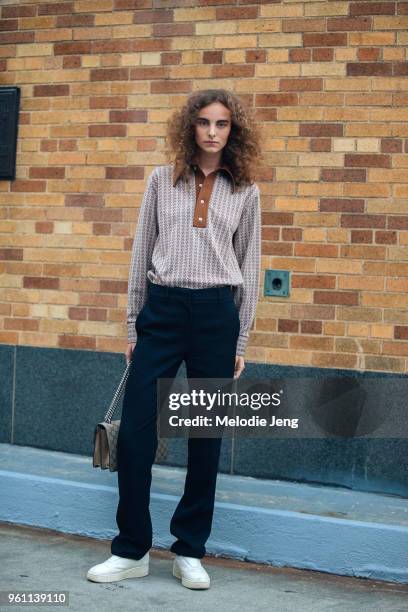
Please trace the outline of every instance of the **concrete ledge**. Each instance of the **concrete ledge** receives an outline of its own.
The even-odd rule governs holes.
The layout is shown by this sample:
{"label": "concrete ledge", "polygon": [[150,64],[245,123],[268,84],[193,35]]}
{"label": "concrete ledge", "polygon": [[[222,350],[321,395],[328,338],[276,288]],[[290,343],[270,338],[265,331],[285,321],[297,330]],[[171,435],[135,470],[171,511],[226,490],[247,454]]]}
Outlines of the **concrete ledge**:
{"label": "concrete ledge", "polygon": [[[273,565],[316,570],[334,574],[408,583],[408,499],[395,496],[360,492],[332,487],[227,475],[219,473],[212,533],[206,545],[208,554]],[[118,495],[116,474],[92,468],[91,457],[0,443],[0,488],[2,495],[0,521],[50,528],[54,530],[110,540],[117,532],[115,518]],[[154,529],[154,547],[168,549],[174,539],[169,532],[169,522],[184,488],[185,469],[154,465],[151,495],[151,512]]]}

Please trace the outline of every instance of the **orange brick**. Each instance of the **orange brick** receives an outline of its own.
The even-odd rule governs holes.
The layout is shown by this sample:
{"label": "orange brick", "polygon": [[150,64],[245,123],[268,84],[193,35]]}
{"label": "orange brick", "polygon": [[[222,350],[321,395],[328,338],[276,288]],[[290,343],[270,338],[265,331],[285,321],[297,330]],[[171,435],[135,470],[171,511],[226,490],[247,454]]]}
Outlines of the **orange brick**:
{"label": "orange brick", "polygon": [[333,353],[315,352],[312,357],[312,365],[316,367],[335,368],[355,369],[357,365],[357,356],[353,354],[337,354]]}
{"label": "orange brick", "polygon": [[367,324],[358,323],[350,322],[347,326],[347,331],[349,336],[365,337],[369,336],[370,332],[370,326]]}
{"label": "orange brick", "polygon": [[345,324],[342,322],[327,321],[323,323],[323,332],[325,335],[336,336],[340,336],[344,335],[345,331]]}

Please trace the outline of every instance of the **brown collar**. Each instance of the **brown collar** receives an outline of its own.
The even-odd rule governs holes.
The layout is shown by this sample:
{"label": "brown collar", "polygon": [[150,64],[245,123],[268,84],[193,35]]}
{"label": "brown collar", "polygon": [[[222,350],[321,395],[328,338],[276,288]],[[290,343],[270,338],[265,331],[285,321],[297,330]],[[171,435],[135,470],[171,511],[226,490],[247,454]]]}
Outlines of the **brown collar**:
{"label": "brown collar", "polygon": [[[232,193],[234,193],[236,189],[236,184],[235,179],[230,167],[226,164],[222,164],[215,169],[218,170],[223,170],[227,172],[231,180],[232,184]],[[181,174],[181,169],[177,170],[177,172],[175,168],[173,170],[173,176],[174,178],[173,183],[173,187],[175,186]],[[193,170],[199,165],[192,161],[189,165]]]}

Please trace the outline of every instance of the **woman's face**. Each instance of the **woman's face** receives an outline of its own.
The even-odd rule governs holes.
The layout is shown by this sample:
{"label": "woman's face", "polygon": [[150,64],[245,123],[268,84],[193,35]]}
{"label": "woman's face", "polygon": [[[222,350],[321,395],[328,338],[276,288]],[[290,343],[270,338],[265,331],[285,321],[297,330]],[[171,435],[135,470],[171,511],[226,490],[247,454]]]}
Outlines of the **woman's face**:
{"label": "woman's face", "polygon": [[205,152],[210,154],[219,152],[226,146],[231,129],[231,111],[219,102],[214,102],[200,109],[195,125],[195,138],[197,146]]}

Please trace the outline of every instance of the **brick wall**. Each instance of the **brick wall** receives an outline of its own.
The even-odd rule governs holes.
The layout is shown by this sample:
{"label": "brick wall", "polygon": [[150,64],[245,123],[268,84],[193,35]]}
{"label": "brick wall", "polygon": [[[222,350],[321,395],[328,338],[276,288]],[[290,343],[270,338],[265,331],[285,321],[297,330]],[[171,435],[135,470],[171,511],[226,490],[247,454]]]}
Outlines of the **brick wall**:
{"label": "brick wall", "polygon": [[255,107],[265,135],[265,165],[260,169],[258,182],[262,193],[263,223],[262,267],[292,270],[291,298],[279,299],[261,295],[246,357],[249,361],[395,372],[408,371],[408,110],[408,1],[244,1],[239,2],[167,0],[81,0],[49,3],[2,0],[0,10],[0,85],[19,85],[22,91],[17,160],[17,180],[0,182],[0,343],[122,352],[126,345],[127,276],[134,231],[146,178],[155,165],[166,163],[163,153],[165,120],[193,89],[216,86],[230,87]]}

